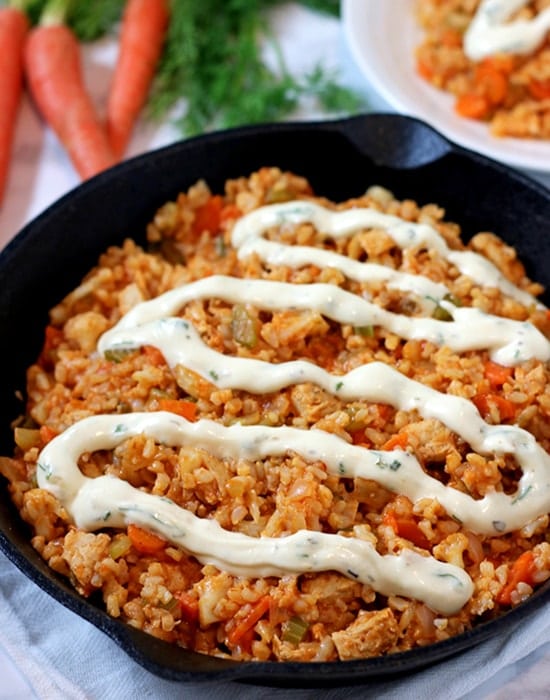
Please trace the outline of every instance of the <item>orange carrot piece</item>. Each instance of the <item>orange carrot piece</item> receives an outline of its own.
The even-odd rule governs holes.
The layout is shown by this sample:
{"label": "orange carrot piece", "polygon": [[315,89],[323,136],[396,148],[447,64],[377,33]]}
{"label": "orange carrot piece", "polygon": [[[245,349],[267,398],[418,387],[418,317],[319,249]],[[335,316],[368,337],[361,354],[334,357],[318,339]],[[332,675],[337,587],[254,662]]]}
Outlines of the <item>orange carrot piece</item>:
{"label": "orange carrot piece", "polygon": [[227,640],[230,646],[235,646],[241,642],[246,635],[265,614],[269,610],[271,603],[271,599],[269,595],[265,595],[257,601],[253,605],[249,612],[234,626],[228,634]]}
{"label": "orange carrot piece", "polygon": [[376,428],[381,427],[389,421],[392,415],[393,409],[389,404],[383,404],[377,403],[375,405],[378,416],[378,420],[375,425]]}
{"label": "orange carrot piece", "polygon": [[415,520],[410,519],[397,518],[397,534],[402,537],[410,541],[417,546],[426,549],[430,549],[430,543]]}
{"label": "orange carrot piece", "polygon": [[506,75],[510,75],[514,70],[517,62],[515,56],[511,54],[497,54],[497,55],[486,57],[480,65],[487,66]]}
{"label": "orange carrot piece", "polygon": [[368,448],[372,447],[372,442],[366,435],[364,429],[360,429],[350,432],[351,439],[354,445],[362,446]]}
{"label": "orange carrot piece", "polygon": [[128,535],[133,546],[137,551],[143,554],[155,554],[165,548],[167,544],[166,540],[145,529],[133,524],[129,524],[127,528]]}
{"label": "orange carrot piece", "polygon": [[526,551],[519,556],[512,566],[506,583],[497,596],[497,602],[502,605],[512,605],[512,595],[519,583],[523,582],[532,585],[534,582],[534,575],[536,572],[536,567],[533,553],[530,551]]}
{"label": "orange carrot piece", "polygon": [[430,549],[430,543],[422,531],[417,523],[413,518],[398,517],[391,511],[384,513],[383,523],[390,526],[398,536],[408,540],[417,546],[426,549]]}
{"label": "orange carrot piece", "polygon": [[484,375],[493,387],[500,387],[513,376],[513,368],[500,365],[489,360],[485,365],[484,370]]}
{"label": "orange carrot piece", "polygon": [[242,216],[242,212],[239,207],[235,204],[226,204],[222,209],[220,213],[220,223],[224,223],[230,220],[237,219]]}
{"label": "orange carrot piece", "polygon": [[196,624],[199,618],[199,607],[197,598],[193,594],[183,590],[182,592],[176,593],[175,596],[180,606],[182,616],[185,621],[189,623]]}
{"label": "orange carrot piece", "polygon": [[532,97],[537,100],[541,101],[546,99],[550,99],[550,79],[540,81],[538,80],[531,80],[528,85],[528,89]]}
{"label": "orange carrot piece", "polygon": [[149,361],[152,365],[159,366],[166,364],[166,361],[161,351],[157,347],[146,345],[142,347],[142,351],[147,357]]}
{"label": "orange carrot piece", "polygon": [[471,93],[467,93],[458,97],[455,103],[455,111],[461,116],[473,119],[483,119],[488,116],[490,109],[490,105],[488,100],[485,96]]}
{"label": "orange carrot piece", "polygon": [[44,369],[48,370],[52,369],[56,359],[56,351],[63,338],[63,331],[51,325],[47,325],[45,331],[45,338],[43,347],[40,355],[38,359],[38,364]]}
{"label": "orange carrot piece", "polygon": [[457,30],[451,28],[447,28],[441,33],[440,40],[441,44],[446,47],[451,48],[457,48],[462,46],[463,40],[461,33]]}
{"label": "orange carrot piece", "polygon": [[46,425],[42,425],[39,430],[41,440],[44,445],[50,442],[54,438],[59,434],[52,428]]}
{"label": "orange carrot piece", "polygon": [[3,199],[9,171],[16,122],[23,84],[23,48],[29,25],[27,18],[24,12],[14,7],[2,7],[0,11],[0,45],[2,49],[0,55],[0,94],[2,98],[2,106],[0,110],[0,205]]}
{"label": "orange carrot piece", "polygon": [[387,440],[383,445],[381,449],[389,451],[396,449],[405,450],[408,444],[408,436],[405,432],[401,432],[394,435]]}
{"label": "orange carrot piece", "polygon": [[508,80],[505,74],[493,66],[493,64],[485,63],[478,65],[475,72],[474,80],[480,91],[486,98],[492,106],[501,104],[505,100],[508,93]]}
{"label": "orange carrot piece", "polygon": [[485,93],[492,105],[499,105],[505,102],[508,92],[508,80],[502,73],[494,71],[486,76],[485,81]]}
{"label": "orange carrot piece", "polygon": [[205,231],[215,234],[219,231],[221,220],[221,215],[223,208],[223,198],[219,195],[213,195],[201,206],[194,211],[195,216],[192,229],[195,236],[198,236]]}
{"label": "orange carrot piece", "polygon": [[433,67],[420,57],[418,57],[416,63],[416,69],[418,74],[424,79],[429,82],[433,80],[434,72]]}
{"label": "orange carrot piece", "polygon": [[29,34],[24,49],[25,73],[29,89],[36,105],[45,120],[51,127],[67,151],[75,168],[82,179],[86,179],[113,165],[115,161],[104,130],[85,86],[81,66],[79,42],[73,32],[62,23],[62,18],[48,14],[48,4],[40,23]]}
{"label": "orange carrot piece", "polygon": [[473,397],[472,401],[484,419],[490,414],[492,404],[498,408],[500,420],[504,421],[514,419],[516,415],[516,405],[511,401],[497,394],[488,392],[488,393],[479,394]]}
{"label": "orange carrot piece", "polygon": [[128,0],[123,14],[119,44],[119,54],[109,92],[107,111],[107,132],[111,146],[117,158],[121,158],[124,154],[139,114],[147,98],[157,65],[160,58],[169,21],[169,4],[167,0]]}
{"label": "orange carrot piece", "polygon": [[162,398],[158,400],[159,410],[172,412],[182,417],[191,422],[196,420],[197,405],[193,402],[182,399],[174,399]]}
{"label": "orange carrot piece", "polygon": [[198,623],[199,617],[199,602],[193,594],[183,590],[181,593],[176,593],[176,599],[180,605],[181,615],[185,621],[194,624]]}

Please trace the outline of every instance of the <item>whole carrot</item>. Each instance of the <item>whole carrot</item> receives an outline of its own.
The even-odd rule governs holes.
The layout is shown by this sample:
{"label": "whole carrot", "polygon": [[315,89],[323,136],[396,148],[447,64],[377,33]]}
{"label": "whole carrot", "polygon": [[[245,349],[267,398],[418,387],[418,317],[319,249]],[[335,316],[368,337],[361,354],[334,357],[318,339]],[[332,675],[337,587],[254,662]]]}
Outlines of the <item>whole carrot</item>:
{"label": "whole carrot", "polygon": [[9,171],[16,120],[22,91],[23,79],[23,46],[29,25],[25,12],[14,5],[0,8],[0,84],[0,94],[1,98],[0,115],[0,204],[3,199]]}
{"label": "whole carrot", "polygon": [[139,114],[146,100],[162,50],[169,21],[169,9],[167,0],[127,0],[123,15],[119,45],[119,54],[109,94],[107,109],[107,131],[110,143],[114,153],[119,158],[123,156]]}
{"label": "whole carrot", "polygon": [[85,86],[81,66],[80,49],[76,35],[63,23],[68,6],[67,0],[51,0],[47,4],[39,23],[29,34],[26,42],[24,55],[26,76],[29,89],[36,105],[45,120],[51,127],[67,151],[75,168],[83,180],[113,165],[115,160],[104,129]]}

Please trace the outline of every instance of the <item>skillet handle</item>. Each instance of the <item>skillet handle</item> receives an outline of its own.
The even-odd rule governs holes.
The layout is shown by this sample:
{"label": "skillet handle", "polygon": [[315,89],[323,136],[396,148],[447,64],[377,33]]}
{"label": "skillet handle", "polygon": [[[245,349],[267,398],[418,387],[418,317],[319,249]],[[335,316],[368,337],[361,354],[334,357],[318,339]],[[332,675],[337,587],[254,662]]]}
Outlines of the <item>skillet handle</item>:
{"label": "skillet handle", "polygon": [[419,119],[397,114],[385,114],[373,113],[350,118],[338,122],[338,128],[354,145],[363,155],[369,158],[378,166],[402,169],[412,169],[438,160],[455,149],[454,145],[433,128]]}

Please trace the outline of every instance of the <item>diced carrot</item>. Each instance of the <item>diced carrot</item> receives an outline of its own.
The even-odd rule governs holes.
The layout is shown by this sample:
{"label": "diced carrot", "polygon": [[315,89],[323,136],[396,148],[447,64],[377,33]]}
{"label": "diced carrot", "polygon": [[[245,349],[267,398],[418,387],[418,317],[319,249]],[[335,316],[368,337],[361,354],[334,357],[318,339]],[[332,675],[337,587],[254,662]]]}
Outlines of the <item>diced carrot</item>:
{"label": "diced carrot", "polygon": [[428,550],[431,545],[415,520],[411,519],[397,518],[397,534],[402,537],[408,540],[417,546]]}
{"label": "diced carrot", "polygon": [[[378,416],[384,426],[390,419],[392,415],[393,409],[389,404],[383,404],[375,404],[377,410]],[[379,427],[378,425],[375,427]]]}
{"label": "diced carrot", "polygon": [[51,369],[55,361],[55,353],[63,338],[63,332],[62,330],[51,325],[47,325],[45,331],[45,339],[41,354],[38,360],[38,364],[45,369]]}
{"label": "diced carrot", "polygon": [[336,359],[340,350],[339,340],[335,337],[314,336],[309,342],[307,348],[307,356],[313,358],[318,365],[324,369],[330,372],[334,367]]}
{"label": "diced carrot", "polygon": [[271,603],[271,599],[269,595],[265,595],[253,604],[251,608],[245,616],[235,624],[228,634],[227,639],[228,644],[233,647],[241,643],[248,633],[255,625],[269,610]]}
{"label": "diced carrot", "polygon": [[491,393],[476,394],[472,399],[472,401],[484,419],[491,414],[491,405],[496,406],[499,412],[500,418],[503,421],[510,420],[516,417],[516,405],[509,400],[497,394]]}
{"label": "diced carrot", "polygon": [[392,528],[395,533],[397,533],[398,527],[397,520],[393,511],[389,510],[384,513],[383,518],[383,524]]}
{"label": "diced carrot", "polygon": [[489,360],[485,365],[484,370],[484,375],[492,386],[497,387],[501,386],[513,376],[513,368],[500,365]]}
{"label": "diced carrot", "polygon": [[244,651],[251,653],[251,649],[254,636],[254,630],[252,627],[246,631],[241,638],[239,642],[239,647]]}
{"label": "diced carrot", "polygon": [[152,365],[159,366],[166,364],[165,359],[161,351],[157,348],[149,345],[142,346],[142,351],[147,357],[149,361]]}
{"label": "diced carrot", "polygon": [[430,543],[420,528],[418,524],[413,518],[398,517],[391,511],[384,513],[383,523],[390,526],[398,536],[408,540],[420,548],[426,549],[430,549]]}
{"label": "diced carrot", "polygon": [[533,98],[540,101],[547,99],[550,99],[550,79],[540,81],[538,80],[531,80],[528,85],[528,89]]}
{"label": "diced carrot", "polygon": [[236,204],[232,203],[224,206],[221,210],[220,215],[220,219],[221,223],[225,223],[226,221],[239,218],[242,216],[242,212]]}
{"label": "diced carrot", "polygon": [[199,607],[197,598],[193,594],[186,591],[175,593],[175,597],[179,603],[183,619],[189,623],[196,624],[199,617]]}
{"label": "diced carrot", "polygon": [[49,349],[52,347],[57,347],[61,341],[64,332],[60,329],[51,325],[47,325],[45,331],[45,349]]}
{"label": "diced carrot", "polygon": [[505,102],[508,92],[508,82],[506,77],[501,73],[496,71],[489,74],[487,74],[485,82],[485,92],[492,105],[500,105]]}
{"label": "diced carrot", "polygon": [[58,432],[46,425],[42,425],[39,430],[41,440],[44,445],[50,442],[54,438],[58,435]]}
{"label": "diced carrot", "polygon": [[149,531],[134,524],[129,524],[127,528],[128,535],[134,548],[139,552],[143,554],[155,554],[165,548],[167,544],[166,540]]}
{"label": "diced carrot", "polygon": [[400,449],[404,450],[408,444],[408,436],[405,432],[401,432],[394,435],[387,440],[383,445],[381,449],[389,451],[396,449]]}
{"label": "diced carrot", "polygon": [[197,405],[194,402],[182,399],[178,399],[160,398],[158,401],[159,410],[172,412],[182,417],[191,422],[196,420]]}
{"label": "diced carrot", "polygon": [[223,198],[219,195],[213,195],[201,206],[195,210],[195,216],[192,229],[194,235],[198,236],[205,231],[214,234],[219,231],[221,219],[221,214],[223,207]]}
{"label": "diced carrot", "polygon": [[365,434],[365,429],[358,429],[360,430],[351,431],[350,434],[352,441],[354,445],[363,446],[368,448],[372,447],[372,442]]}
{"label": "diced carrot", "polygon": [[533,578],[536,571],[536,567],[534,557],[532,551],[526,551],[520,555],[513,564],[509,573],[508,579],[505,585],[501,590],[497,597],[497,602],[502,605],[512,605],[512,595],[519,583],[523,582],[531,585],[535,582]]}
{"label": "diced carrot", "polygon": [[455,103],[455,111],[461,116],[473,119],[483,119],[488,116],[490,109],[489,101],[485,96],[472,93],[468,93],[458,97]]}
{"label": "diced carrot", "polygon": [[448,48],[459,48],[462,44],[462,36],[460,32],[455,29],[447,28],[441,33],[440,38],[440,43],[444,46]]}
{"label": "diced carrot", "polygon": [[475,67],[471,91],[459,96],[455,103],[455,111],[463,117],[482,120],[488,118],[492,109],[504,103],[508,94],[508,76],[513,68],[513,63],[505,57],[497,57],[484,60]]}
{"label": "diced carrot", "polygon": [[516,66],[516,59],[513,54],[497,54],[485,58],[480,65],[486,66],[498,71],[506,75],[508,75],[512,73]]}
{"label": "diced carrot", "polygon": [[432,66],[427,63],[426,61],[419,57],[417,60],[416,65],[417,73],[423,78],[429,82],[432,80],[434,73]]}
{"label": "diced carrot", "polygon": [[505,74],[496,68],[492,64],[484,63],[476,67],[474,80],[481,92],[487,99],[491,105],[495,106],[503,103],[506,98],[508,91],[508,80]]}

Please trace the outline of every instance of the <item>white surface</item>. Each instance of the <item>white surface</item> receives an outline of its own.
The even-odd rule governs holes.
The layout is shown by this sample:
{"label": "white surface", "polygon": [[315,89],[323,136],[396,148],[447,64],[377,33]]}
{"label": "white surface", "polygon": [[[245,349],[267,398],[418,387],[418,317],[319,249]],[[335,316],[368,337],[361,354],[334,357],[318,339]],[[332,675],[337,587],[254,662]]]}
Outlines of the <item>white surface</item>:
{"label": "white surface", "polygon": [[523,140],[510,138],[496,138],[490,135],[487,126],[480,122],[461,118],[454,112],[452,96],[436,89],[417,75],[415,68],[414,51],[422,35],[413,17],[413,0],[342,0],[344,27],[355,59],[372,87],[397,111],[419,117],[432,125],[454,142],[516,167],[550,173],[550,141]]}
{"label": "white surface", "polygon": [[[133,700],[137,697],[159,700],[185,697],[217,700],[274,698],[327,699],[376,697],[378,699],[455,698],[508,700],[550,697],[546,680],[550,662],[550,619],[547,611],[524,619],[517,629],[505,636],[481,645],[464,655],[409,678],[346,688],[303,690],[280,690],[231,684],[215,684],[184,686],[156,678],[133,662],[105,635],[61,606],[24,577],[4,556],[0,554],[0,700]],[[31,104],[25,99],[20,115],[11,177],[4,205],[0,213],[0,246],[9,241],[22,226],[79,182],[71,166],[52,134],[42,125]],[[338,21],[313,14],[290,3],[273,13],[273,25],[282,42],[289,66],[294,71],[309,70],[321,59],[327,66],[340,67],[342,80],[365,94],[372,110],[388,111],[390,106],[365,79],[352,57]],[[99,106],[104,104],[109,72],[116,51],[112,40],[98,43],[86,51],[86,76]],[[130,156],[170,142],[178,136],[169,125],[154,126],[141,124],[131,144]],[[397,6],[402,0],[378,0],[379,4]],[[319,116],[305,108],[299,116]]]}

